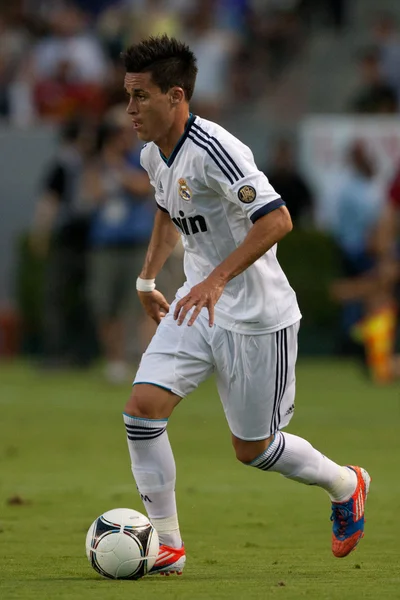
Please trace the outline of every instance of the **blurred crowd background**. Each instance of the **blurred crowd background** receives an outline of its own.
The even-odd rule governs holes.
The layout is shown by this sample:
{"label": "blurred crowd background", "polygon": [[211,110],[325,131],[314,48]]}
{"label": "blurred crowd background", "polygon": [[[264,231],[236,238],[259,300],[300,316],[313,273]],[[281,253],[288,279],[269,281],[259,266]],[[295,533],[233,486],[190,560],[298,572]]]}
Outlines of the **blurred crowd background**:
{"label": "blurred crowd background", "polygon": [[[17,0],[0,3],[0,345],[0,357],[29,356],[43,369],[84,368],[103,358],[105,377],[112,383],[126,382],[155,328],[139,307],[134,288],[151,232],[155,205],[148,180],[139,163],[140,147],[125,112],[127,100],[123,86],[124,70],[119,53],[145,36],[166,33],[187,41],[197,56],[199,73],[191,111],[221,123],[252,147],[258,164],[287,203],[296,227],[280,245],[278,256],[298,294],[303,316],[300,349],[305,354],[357,356],[375,381],[386,382],[400,375],[396,341],[399,269],[400,157],[400,4],[395,0],[243,0],[76,0],[72,3],[57,0]],[[178,246],[157,283],[170,301],[183,278],[181,250]]]}

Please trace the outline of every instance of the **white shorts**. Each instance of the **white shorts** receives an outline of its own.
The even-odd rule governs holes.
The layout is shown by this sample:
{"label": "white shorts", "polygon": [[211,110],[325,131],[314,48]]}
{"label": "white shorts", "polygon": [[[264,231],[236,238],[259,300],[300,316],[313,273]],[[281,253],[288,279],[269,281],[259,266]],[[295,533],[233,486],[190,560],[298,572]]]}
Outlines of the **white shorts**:
{"label": "white shorts", "polygon": [[148,383],[165,388],[184,398],[215,371],[218,390],[231,432],[238,438],[249,441],[264,439],[272,435],[278,430],[288,425],[294,411],[295,387],[295,366],[297,355],[297,338],[299,322],[275,333],[256,335],[245,335],[232,332],[215,325],[210,328],[206,317],[201,313],[191,328],[185,324],[178,326],[170,311],[161,322],[139,365],[134,384]]}

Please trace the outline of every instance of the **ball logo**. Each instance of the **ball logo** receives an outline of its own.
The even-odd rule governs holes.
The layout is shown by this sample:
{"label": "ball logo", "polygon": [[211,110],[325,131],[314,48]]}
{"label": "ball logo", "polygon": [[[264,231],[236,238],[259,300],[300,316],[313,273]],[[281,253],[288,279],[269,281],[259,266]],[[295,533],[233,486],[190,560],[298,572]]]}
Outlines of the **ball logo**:
{"label": "ball logo", "polygon": [[191,195],[192,193],[184,178],[180,178],[178,181],[178,191],[181,198],[185,201],[190,201],[191,199]]}
{"label": "ball logo", "polygon": [[245,185],[240,188],[238,192],[238,197],[241,202],[246,203],[246,204],[251,203],[255,200],[256,196],[256,191],[254,187],[247,185]]}

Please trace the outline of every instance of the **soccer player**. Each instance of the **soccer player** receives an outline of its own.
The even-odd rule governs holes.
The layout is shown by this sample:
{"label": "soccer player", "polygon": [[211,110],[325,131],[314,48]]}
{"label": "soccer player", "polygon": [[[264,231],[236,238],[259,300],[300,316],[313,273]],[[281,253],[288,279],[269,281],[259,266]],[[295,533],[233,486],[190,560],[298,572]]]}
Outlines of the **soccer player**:
{"label": "soccer player", "polygon": [[[363,536],[365,502],[371,478],[363,468],[338,465],[315,449],[304,439],[282,431],[288,424],[294,412],[295,368],[300,313],[295,296],[276,258],[276,245],[292,228],[290,216],[282,200],[256,166],[251,150],[221,126],[190,113],[189,102],[193,94],[197,70],[195,57],[187,45],[165,36],[147,39],[128,48],[124,55],[126,71],[125,87],[130,99],[127,110],[139,138],[146,143],[141,154],[141,161],[154,187],[158,209],[144,266],[137,280],[137,289],[145,310],[160,325],[142,358],[124,414],[133,475],[148,515],[160,535],[160,552],[152,573],[181,573],[185,564],[185,550],[179,530],[175,494],[176,468],[167,432],[168,420],[178,403],[214,372],[237,458],[246,465],[263,471],[278,472],[291,479],[324,488],[331,498],[333,527],[332,548],[335,557],[347,556]],[[183,242],[186,280],[170,307],[161,292],[155,288],[155,279],[180,236]]]}

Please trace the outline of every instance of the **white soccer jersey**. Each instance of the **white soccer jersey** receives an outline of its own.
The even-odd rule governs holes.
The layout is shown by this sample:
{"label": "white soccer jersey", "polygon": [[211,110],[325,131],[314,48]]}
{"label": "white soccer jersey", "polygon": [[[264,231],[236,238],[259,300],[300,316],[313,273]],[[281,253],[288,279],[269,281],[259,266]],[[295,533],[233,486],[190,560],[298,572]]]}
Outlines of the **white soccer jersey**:
{"label": "white soccer jersey", "polygon": [[[269,183],[267,177],[257,169],[251,150],[221,126],[192,114],[184,132],[168,161],[153,142],[145,145],[141,154],[141,163],[148,173],[153,186],[158,207],[169,214],[182,237],[184,249],[184,266],[186,281],[177,293],[177,298],[181,298],[189,292],[192,287],[202,281],[231,253],[242,243],[256,219],[285,204]],[[275,332],[297,322],[301,317],[295,294],[277,260],[275,245],[246,270],[228,283],[215,307],[215,324],[239,333],[257,334]]]}

